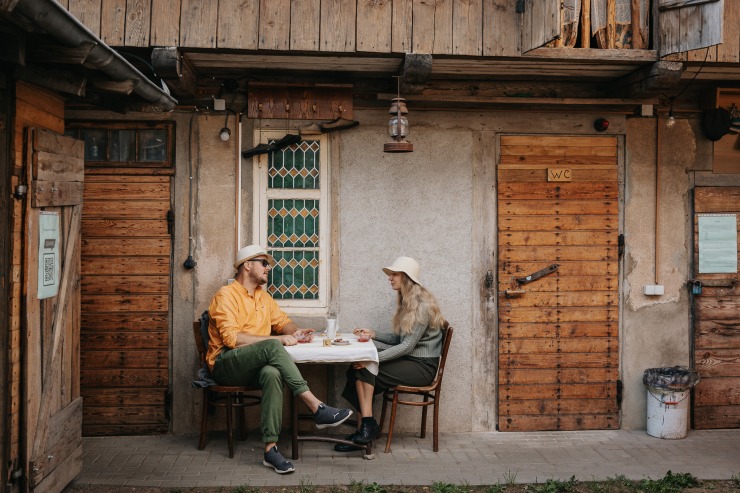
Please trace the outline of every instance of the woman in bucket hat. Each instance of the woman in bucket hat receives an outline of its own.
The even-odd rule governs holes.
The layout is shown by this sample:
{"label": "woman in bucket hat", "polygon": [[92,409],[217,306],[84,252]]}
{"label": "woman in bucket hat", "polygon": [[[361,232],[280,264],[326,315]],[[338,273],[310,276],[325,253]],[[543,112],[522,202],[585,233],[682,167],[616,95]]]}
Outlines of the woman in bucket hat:
{"label": "woman in bucket hat", "polygon": [[[435,377],[442,348],[442,334],[441,330],[447,323],[440,311],[437,300],[419,281],[419,265],[413,258],[399,257],[388,267],[381,269],[388,277],[391,288],[397,292],[398,306],[392,320],[392,332],[376,333],[373,329],[359,328],[354,330],[355,336],[371,338],[379,351],[379,369],[377,375],[373,375],[362,362],[355,363],[347,370],[347,381],[342,395],[359,411],[362,418],[358,430],[345,438],[363,446],[379,435],[380,428],[372,413],[373,396],[397,385],[422,386],[430,384]],[[337,444],[334,449],[341,452],[356,450],[352,445]]]}

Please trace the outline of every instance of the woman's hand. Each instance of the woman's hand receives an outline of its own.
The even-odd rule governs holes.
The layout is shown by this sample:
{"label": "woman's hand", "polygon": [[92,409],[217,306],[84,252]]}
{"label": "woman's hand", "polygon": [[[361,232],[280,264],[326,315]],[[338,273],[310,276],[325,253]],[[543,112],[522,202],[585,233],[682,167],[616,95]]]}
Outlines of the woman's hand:
{"label": "woman's hand", "polygon": [[351,366],[352,366],[352,368],[356,370],[360,370],[367,367],[365,362],[353,362]]}
{"label": "woman's hand", "polygon": [[353,334],[359,339],[373,339],[375,336],[375,331],[371,329],[365,328],[356,328],[353,330]]}

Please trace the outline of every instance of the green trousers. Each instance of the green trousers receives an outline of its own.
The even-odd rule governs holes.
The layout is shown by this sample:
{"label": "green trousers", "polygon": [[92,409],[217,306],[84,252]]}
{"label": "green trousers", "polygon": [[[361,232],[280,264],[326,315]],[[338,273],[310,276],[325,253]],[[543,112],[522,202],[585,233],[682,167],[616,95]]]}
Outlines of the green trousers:
{"label": "green trousers", "polygon": [[264,443],[277,442],[282,422],[283,400],[283,382],[296,396],[309,390],[307,383],[278,339],[269,339],[257,343],[224,351],[218,357],[211,372],[214,380],[222,385],[241,386],[245,385],[259,387],[262,391],[261,414],[261,430]]}

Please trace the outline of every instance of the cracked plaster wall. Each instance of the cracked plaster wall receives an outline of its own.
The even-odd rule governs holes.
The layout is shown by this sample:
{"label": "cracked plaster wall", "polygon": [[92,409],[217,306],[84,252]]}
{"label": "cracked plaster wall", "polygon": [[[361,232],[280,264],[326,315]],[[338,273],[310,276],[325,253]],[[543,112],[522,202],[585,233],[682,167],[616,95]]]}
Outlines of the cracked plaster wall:
{"label": "cracked plaster wall", "polygon": [[[624,216],[625,244],[621,349],[621,375],[624,385],[624,397],[622,409],[622,429],[644,429],[646,425],[646,388],[642,382],[643,371],[648,368],[689,364],[689,342],[690,334],[688,297],[686,285],[691,247],[690,236],[689,171],[697,160],[696,137],[689,120],[679,119],[673,128],[661,127],[660,163],[658,193],[658,223],[656,229],[656,119],[633,118],[627,121]],[[656,283],[657,268],[657,283],[664,286],[664,296],[647,296],[643,294],[643,286]],[[656,238],[658,266],[656,266]]]}

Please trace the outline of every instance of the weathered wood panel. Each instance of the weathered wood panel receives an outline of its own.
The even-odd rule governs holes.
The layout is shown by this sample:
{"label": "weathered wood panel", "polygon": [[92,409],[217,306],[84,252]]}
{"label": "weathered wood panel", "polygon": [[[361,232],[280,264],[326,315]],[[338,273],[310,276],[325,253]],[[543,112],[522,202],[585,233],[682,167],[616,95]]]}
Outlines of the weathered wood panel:
{"label": "weathered wood panel", "polygon": [[395,0],[391,2],[392,4],[392,22],[391,45],[391,51],[397,53],[405,53],[413,51],[412,37],[414,0]]}
{"label": "weathered wood panel", "polygon": [[[697,187],[694,191],[694,232],[694,263],[696,270],[693,277],[705,283],[701,295],[693,297],[694,307],[694,355],[695,367],[702,379],[694,390],[693,409],[693,426],[698,429],[723,428],[740,428],[740,289],[738,273],[720,274],[698,273],[698,218],[701,213],[722,213],[740,215],[740,187]],[[711,286],[711,282],[719,282],[726,286]],[[736,222],[738,237],[740,243],[740,225]]]}
{"label": "weathered wood panel", "polygon": [[434,2],[429,2],[425,0],[414,0],[413,7],[413,24],[412,28],[414,52],[421,53],[444,54],[453,54],[453,33],[452,29],[453,11],[453,0],[438,0]]}
{"label": "weathered wood panel", "polygon": [[357,2],[357,18],[361,20],[357,24],[356,47],[356,51],[361,52],[368,52],[389,53],[391,50],[391,46],[393,10],[391,0],[361,0]]}
{"label": "weathered wood panel", "polygon": [[102,0],[69,0],[68,11],[83,24],[96,36],[100,37],[101,33],[101,24]]}
{"label": "weathered wood panel", "polygon": [[290,45],[289,35],[290,33],[290,0],[260,0],[259,49],[270,50],[287,50]]}
{"label": "weathered wood panel", "polygon": [[466,1],[455,1],[453,4],[453,20],[452,24],[453,38],[453,54],[458,55],[481,56],[483,43],[482,34],[483,28],[482,17],[483,7],[482,0],[468,0]]}
{"label": "weathered wood panel", "polygon": [[219,0],[218,5],[218,32],[217,43],[219,48],[257,50],[259,46],[260,0]]}
{"label": "weathered wood panel", "polygon": [[181,0],[151,0],[151,28],[150,41],[152,46],[167,47],[178,46],[180,37]]}
{"label": "weathered wood panel", "polygon": [[151,0],[126,0],[125,42],[127,46],[147,47],[151,44],[149,40],[151,28],[150,24],[151,18]]}
{"label": "weathered wood panel", "polygon": [[181,0],[181,6],[179,40],[179,46],[185,47],[204,48],[216,48],[216,36],[218,16],[218,2],[195,0]]}
{"label": "weathered wood panel", "polygon": [[522,52],[519,43],[521,39],[517,20],[516,4],[506,0],[483,0],[483,45],[482,52],[483,56],[517,56]]}
{"label": "weathered wood panel", "polygon": [[[171,257],[171,237],[167,230],[167,212],[170,208],[171,188],[169,176],[137,175],[120,176],[115,169],[97,168],[85,186],[85,212],[83,216],[81,326],[82,364],[81,379],[83,395],[114,395],[121,387],[131,393],[164,395],[167,391],[169,366],[169,328]],[[144,402],[131,398],[123,402],[101,399],[84,400],[83,431],[87,434],[109,434],[115,429],[117,433],[146,434],[167,432],[168,423],[164,402],[160,399]]]}
{"label": "weathered wood panel", "polygon": [[357,14],[355,0],[322,0],[321,9],[320,34],[320,51],[335,52],[351,52],[355,51],[355,37]]}
{"label": "weathered wood panel", "polygon": [[[618,428],[619,423],[616,396],[616,377],[619,364],[618,315],[618,251],[616,247],[618,230],[617,140],[612,137],[552,137],[502,136],[500,146],[498,195],[499,263],[499,379],[498,424],[501,431],[524,430]],[[572,168],[572,182],[547,182],[548,168],[561,166],[561,161],[574,158],[582,164],[596,156],[600,161],[591,165],[579,164]],[[553,264],[559,265],[557,271],[529,283],[520,284],[516,280]],[[508,296],[506,290],[519,293]]]}
{"label": "weathered wood panel", "polygon": [[101,7],[101,16],[100,39],[110,46],[122,46],[126,44],[125,32],[126,24],[126,0],[102,0]]}

